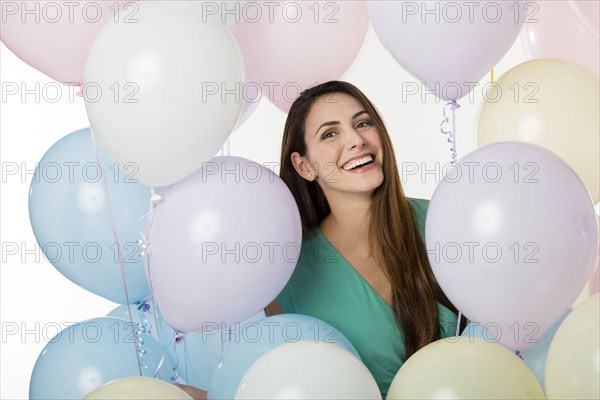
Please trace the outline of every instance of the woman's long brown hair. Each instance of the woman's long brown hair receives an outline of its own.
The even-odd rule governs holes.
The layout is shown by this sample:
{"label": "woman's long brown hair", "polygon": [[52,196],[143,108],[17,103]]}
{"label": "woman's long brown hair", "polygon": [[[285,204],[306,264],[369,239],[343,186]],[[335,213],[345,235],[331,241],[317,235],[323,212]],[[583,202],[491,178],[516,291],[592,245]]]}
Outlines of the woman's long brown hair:
{"label": "woman's long brown hair", "polygon": [[365,108],[379,132],[382,140],[384,181],[374,192],[369,212],[369,244],[375,260],[391,283],[392,291],[392,307],[405,341],[405,360],[419,349],[441,337],[436,301],[456,312],[455,308],[442,291],[433,274],[424,244],[419,233],[418,226],[409,203],[403,192],[391,140],[379,114],[367,97],[356,87],[346,82],[330,81],[303,91],[291,107],[284,129],[280,165],[280,176],[290,189],[299,207],[304,235],[311,235],[330,211],[325,195],[316,181],[307,181],[297,173],[291,161],[291,154],[296,151],[302,156],[306,155],[305,122],[313,104],[318,101],[327,101],[328,94],[345,93],[357,99]]}

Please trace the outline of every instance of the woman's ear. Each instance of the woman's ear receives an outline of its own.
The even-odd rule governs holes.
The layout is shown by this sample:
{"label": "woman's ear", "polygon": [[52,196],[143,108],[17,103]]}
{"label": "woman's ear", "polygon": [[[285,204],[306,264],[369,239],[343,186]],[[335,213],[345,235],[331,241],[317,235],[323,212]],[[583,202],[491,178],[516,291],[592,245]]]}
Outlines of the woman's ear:
{"label": "woman's ear", "polygon": [[306,158],[301,156],[298,152],[293,152],[291,155],[291,162],[298,174],[308,181],[313,181],[317,179],[316,171],[312,168],[310,164]]}

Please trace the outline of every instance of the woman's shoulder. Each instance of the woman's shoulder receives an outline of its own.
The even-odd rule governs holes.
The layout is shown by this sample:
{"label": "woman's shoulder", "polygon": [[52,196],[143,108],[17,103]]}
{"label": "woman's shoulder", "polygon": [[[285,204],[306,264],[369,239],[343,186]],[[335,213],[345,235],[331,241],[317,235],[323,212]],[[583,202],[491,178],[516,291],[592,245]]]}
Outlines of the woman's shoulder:
{"label": "woman's shoulder", "polygon": [[422,240],[425,240],[425,228],[427,211],[429,203],[429,200],[425,199],[406,197],[413,211],[418,227]]}
{"label": "woman's shoulder", "polygon": [[426,199],[416,198],[407,197],[407,199],[413,209],[417,215],[421,214],[426,215],[430,200]]}

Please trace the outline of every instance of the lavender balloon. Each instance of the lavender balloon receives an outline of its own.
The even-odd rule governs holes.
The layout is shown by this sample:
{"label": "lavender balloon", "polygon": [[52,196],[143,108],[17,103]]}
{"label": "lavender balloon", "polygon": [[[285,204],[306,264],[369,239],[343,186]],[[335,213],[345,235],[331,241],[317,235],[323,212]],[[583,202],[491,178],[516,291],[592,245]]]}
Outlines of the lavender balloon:
{"label": "lavender balloon", "polygon": [[299,211],[293,197],[283,182],[270,170],[252,161],[237,157],[217,157],[204,164],[199,171],[167,188],[155,212],[149,238],[151,256],[147,270],[148,277],[165,321],[176,330],[188,333],[199,332],[208,327],[227,325],[249,318],[270,303],[284,287],[294,270],[299,254],[302,235]]}
{"label": "lavender balloon", "polygon": [[535,145],[516,142],[500,142],[477,149],[460,160],[456,168],[450,168],[438,186],[429,205],[426,224],[426,243],[430,262],[438,282],[452,303],[472,321],[477,322],[499,343],[514,350],[523,350],[538,342],[543,334],[574,302],[584,287],[594,265],[598,243],[597,222],[591,198],[582,181],[568,165],[550,151]]}
{"label": "lavender balloon", "polygon": [[426,84],[427,88],[444,100],[457,100],[469,93],[490,70],[505,54],[518,36],[524,20],[528,15],[524,0],[467,2],[439,1],[418,2],[410,0],[386,1],[369,0],[368,5],[369,15],[374,31],[383,45],[404,69]]}

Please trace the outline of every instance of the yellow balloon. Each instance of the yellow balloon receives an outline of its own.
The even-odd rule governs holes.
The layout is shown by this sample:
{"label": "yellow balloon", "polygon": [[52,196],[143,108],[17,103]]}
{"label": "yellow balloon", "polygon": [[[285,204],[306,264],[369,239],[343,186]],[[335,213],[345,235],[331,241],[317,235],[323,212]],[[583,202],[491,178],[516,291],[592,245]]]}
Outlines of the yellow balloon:
{"label": "yellow balloon", "polygon": [[188,400],[193,399],[188,394],[174,385],[161,380],[147,377],[125,377],[107,383],[97,388],[86,396],[83,400],[100,400],[113,399],[124,400],[128,399],[135,400],[151,399],[162,400],[170,399],[177,400]]}
{"label": "yellow balloon", "polygon": [[392,382],[387,396],[387,400],[413,399],[545,399],[544,394],[536,378],[523,361],[512,352],[500,345],[476,337],[466,336],[464,337],[453,337],[440,340],[423,347],[406,361],[396,375]]}
{"label": "yellow balloon", "polygon": [[600,294],[597,293],[575,308],[567,317],[559,327],[553,339],[547,354],[545,374],[545,388],[548,399],[600,399]]}
{"label": "yellow balloon", "polygon": [[[536,59],[516,66],[500,77],[497,82],[486,89],[484,99],[479,109],[476,127],[477,147],[501,141],[520,141],[536,144],[546,148],[560,157],[572,167],[585,184],[595,204],[600,198],[600,81],[593,73],[577,64],[559,59]],[[532,171],[525,166],[516,166],[525,174]]]}

